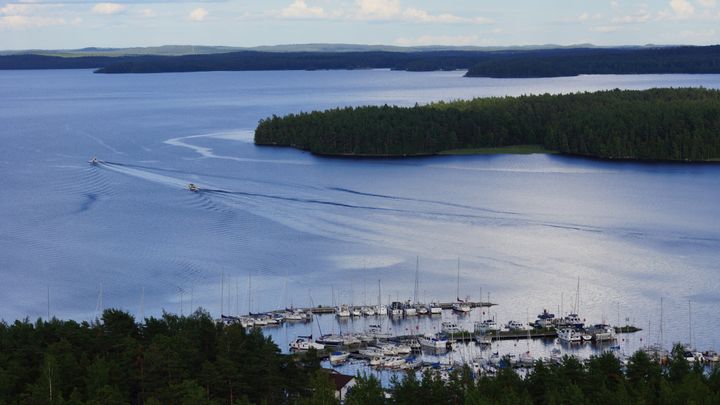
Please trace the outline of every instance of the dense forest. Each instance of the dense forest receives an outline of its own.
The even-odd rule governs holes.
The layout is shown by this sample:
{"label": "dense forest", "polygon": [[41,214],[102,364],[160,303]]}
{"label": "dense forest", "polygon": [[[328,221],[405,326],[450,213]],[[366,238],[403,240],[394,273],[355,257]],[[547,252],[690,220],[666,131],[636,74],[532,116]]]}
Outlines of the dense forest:
{"label": "dense forest", "polygon": [[720,72],[720,45],[700,47],[672,47],[641,49],[624,48],[616,49],[586,49],[574,51],[561,50],[532,53],[517,54],[502,58],[493,58],[482,61],[470,68],[465,76],[472,77],[521,78],[573,76],[584,74],[663,74],[680,73],[695,74]]}
{"label": "dense forest", "polygon": [[255,144],[289,146],[325,155],[372,156],[405,156],[435,154],[456,149],[490,148],[517,145],[540,145],[549,150],[569,154],[615,159],[686,161],[720,160],[720,91],[698,88],[681,89],[617,90],[559,95],[546,94],[515,97],[478,98],[467,101],[441,102],[428,105],[411,107],[381,106],[351,107],[271,117],[260,121],[255,131]]}
{"label": "dense forest", "polygon": [[[189,316],[164,315],[160,318],[148,318],[139,323],[128,313],[117,310],[105,310],[100,319],[92,323],[56,320],[29,322],[0,323],[0,404],[336,404],[333,387],[314,350],[302,355],[282,355],[276,345],[257,330],[246,331],[240,325],[224,326],[216,324],[206,312],[199,310]],[[346,404],[586,404],[622,404],[633,403],[656,404],[720,404],[720,370],[687,364],[682,348],[677,346],[667,366],[661,366],[650,360],[644,352],[635,353],[625,370],[612,354],[607,353],[583,362],[567,356],[560,364],[549,365],[537,362],[533,371],[523,380],[512,370],[504,369],[495,377],[474,378],[469,368],[457,369],[444,381],[432,369],[419,376],[412,372],[393,380],[385,392],[373,375],[361,375],[346,400]]]}
{"label": "dense forest", "polygon": [[680,46],[674,47],[569,48],[482,50],[417,50],[405,52],[372,50],[339,52],[335,51],[293,51],[283,52],[249,51],[225,52],[183,55],[121,54],[113,56],[85,55],[81,53],[68,55],[20,54],[0,55],[0,69],[64,69],[97,68],[97,73],[144,73],[212,71],[293,70],[366,69],[380,68],[409,71],[427,71],[469,69],[467,76],[506,77],[538,77],[571,76],[583,74],[691,73],[720,73],[720,46]]}

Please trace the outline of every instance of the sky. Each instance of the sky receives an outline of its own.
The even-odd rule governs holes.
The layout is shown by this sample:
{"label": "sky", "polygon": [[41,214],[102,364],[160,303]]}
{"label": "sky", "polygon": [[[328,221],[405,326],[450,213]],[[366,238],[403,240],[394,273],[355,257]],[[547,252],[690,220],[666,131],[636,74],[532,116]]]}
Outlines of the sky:
{"label": "sky", "polygon": [[208,0],[117,0],[105,2],[78,0],[0,0],[0,49],[69,49],[93,46],[107,47],[155,46],[168,44],[246,46],[312,43],[341,43],[413,46],[422,45],[493,46],[590,43],[598,45],[690,44],[701,45],[720,43],[720,0],[654,0],[650,1],[560,0],[507,0],[503,1],[471,0]]}

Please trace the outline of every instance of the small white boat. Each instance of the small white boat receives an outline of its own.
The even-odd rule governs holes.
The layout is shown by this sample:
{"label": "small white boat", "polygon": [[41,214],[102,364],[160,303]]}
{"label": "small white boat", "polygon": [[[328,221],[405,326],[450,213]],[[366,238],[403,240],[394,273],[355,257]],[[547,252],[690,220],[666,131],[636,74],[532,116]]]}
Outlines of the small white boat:
{"label": "small white boat", "polygon": [[704,361],[716,363],[714,362],[720,362],[720,357],[716,351],[712,350],[710,350],[703,352],[704,359],[706,360]]}
{"label": "small white boat", "polygon": [[240,323],[242,327],[246,329],[251,328],[255,326],[255,322],[253,318],[249,317],[241,317],[240,319]]}
{"label": "small white boat", "polygon": [[434,349],[446,349],[448,341],[447,339],[438,337],[433,335],[418,336],[418,340],[421,346]]}
{"label": "small white boat", "polygon": [[367,307],[363,307],[362,310],[363,315],[368,316],[372,316],[376,315],[376,312],[374,308],[370,306],[365,306]]}
{"label": "small white boat", "polygon": [[475,338],[476,343],[480,345],[487,346],[492,344],[492,337],[489,335],[476,335]]}
{"label": "small white boat", "polygon": [[455,322],[445,321],[444,320],[441,324],[441,331],[447,334],[458,334],[462,332],[462,331]]}
{"label": "small white boat", "polygon": [[341,307],[336,308],[336,316],[340,318],[346,318],[351,316],[351,312],[350,311],[346,305],[339,306]]}
{"label": "small white boat", "polygon": [[558,337],[560,341],[568,343],[577,343],[582,342],[583,336],[574,329],[570,328],[565,328],[558,330]]}
{"label": "small white boat", "polygon": [[387,316],[388,312],[388,309],[386,305],[380,305],[376,307],[376,311],[377,315],[383,316]]}
{"label": "small white boat", "polygon": [[310,349],[322,350],[326,347],[324,345],[312,341],[312,336],[301,336],[294,341],[289,344],[290,350],[301,351],[306,351]]}
{"label": "small white boat", "polygon": [[526,367],[530,367],[533,366],[534,362],[534,358],[530,353],[529,351],[520,354],[519,358],[519,362],[522,366]]}
{"label": "small white boat", "polygon": [[349,356],[349,352],[337,351],[336,352],[332,352],[329,356],[330,363],[334,365],[340,364],[345,362],[347,360]]}
{"label": "small white boat", "polygon": [[418,315],[425,315],[429,314],[429,312],[428,307],[424,305],[419,305],[421,306],[416,306],[416,311]]}
{"label": "small white boat", "polygon": [[189,183],[187,186],[187,189],[192,192],[197,192],[200,190],[198,186],[197,185],[193,183]]}
{"label": "small white boat", "polygon": [[485,334],[499,331],[499,327],[495,321],[491,319],[487,319],[481,322],[475,322],[474,327],[476,333]]}
{"label": "small white boat", "polygon": [[88,162],[89,163],[92,165],[97,165],[102,162],[95,157],[94,155]]}
{"label": "small white boat", "polygon": [[393,356],[394,357],[385,358],[383,364],[384,368],[399,368],[402,366],[406,363],[406,359],[401,357]]}
{"label": "small white boat", "polygon": [[358,317],[362,316],[362,314],[361,309],[357,307],[353,307],[350,311],[351,315],[354,317]]}
{"label": "small white boat", "polygon": [[304,321],[308,319],[309,319],[303,311],[295,309],[297,310],[289,310],[284,313],[284,319],[287,321]]}
{"label": "small white boat", "polygon": [[506,328],[511,331],[516,331],[525,329],[524,325],[520,322],[512,320],[506,324]]}
{"label": "small white boat", "polygon": [[453,311],[463,314],[469,313],[471,310],[471,306],[465,301],[458,299],[458,301],[452,304]]}
{"label": "small white boat", "polygon": [[617,340],[615,328],[609,325],[603,324],[597,324],[587,329],[587,333],[591,335],[593,339],[597,342]]}
{"label": "small white boat", "polygon": [[436,302],[434,302],[430,304],[429,310],[431,315],[443,314],[442,313],[442,307]]}

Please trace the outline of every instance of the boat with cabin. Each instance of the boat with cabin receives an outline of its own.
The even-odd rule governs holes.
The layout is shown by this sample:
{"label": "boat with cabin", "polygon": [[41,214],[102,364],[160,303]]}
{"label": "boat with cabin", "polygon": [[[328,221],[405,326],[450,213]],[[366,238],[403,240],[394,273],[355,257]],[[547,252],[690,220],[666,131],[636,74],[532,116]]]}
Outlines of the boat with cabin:
{"label": "boat with cabin", "polygon": [[294,351],[306,351],[312,349],[318,350],[322,350],[326,347],[322,344],[317,343],[312,340],[312,335],[308,336],[300,336],[294,341],[289,343],[290,349]]}
{"label": "boat with cabin", "polygon": [[573,328],[563,328],[557,330],[558,338],[559,340],[566,343],[578,343],[582,342],[583,338],[582,334],[578,332]]}

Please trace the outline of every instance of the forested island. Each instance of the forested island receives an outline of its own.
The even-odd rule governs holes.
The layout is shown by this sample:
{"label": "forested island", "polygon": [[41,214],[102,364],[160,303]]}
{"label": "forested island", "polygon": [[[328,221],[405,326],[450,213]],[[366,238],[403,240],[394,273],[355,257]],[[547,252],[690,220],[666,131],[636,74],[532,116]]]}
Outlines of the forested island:
{"label": "forested island", "polygon": [[[150,317],[138,322],[126,311],[108,309],[94,322],[50,320],[0,322],[0,404],[207,404],[339,404],[327,370],[321,369],[318,353],[312,350],[305,354],[283,355],[273,342],[257,329],[248,332],[238,324],[227,326],[215,322],[206,311],[199,310],[187,317],[165,313],[161,318]],[[524,380],[511,368],[502,368],[496,376],[474,376],[470,368],[456,368],[445,382],[433,369],[417,375],[413,370],[397,376],[385,390],[373,374],[356,376],[357,383],[349,392],[345,403],[355,405],[414,404],[629,404],[715,404],[720,403],[720,368],[709,370],[698,363],[689,364],[680,345],[674,349],[667,365],[661,366],[641,350],[631,357],[625,368],[613,354],[607,352],[584,362],[566,356],[558,365],[537,361]]]}
{"label": "forested island", "polygon": [[611,159],[682,161],[720,161],[720,91],[701,88],[680,88],[678,89],[616,90],[555,95],[548,94],[513,97],[478,98],[466,101],[441,102],[415,107],[379,106],[350,107],[270,117],[260,121],[255,131],[256,145],[289,146],[322,155],[383,157],[429,155],[455,152],[470,153],[477,148],[497,148],[526,145],[559,153]]}
{"label": "forested island", "polygon": [[[232,51],[228,48],[199,47],[193,54],[193,48],[167,49],[159,48],[154,51],[164,54],[151,54],[152,50],[131,49],[126,52],[98,49],[58,52],[47,51],[0,55],[0,69],[96,69],[96,73],[147,73],[217,71],[371,69],[385,69],[415,71],[468,70],[467,77],[515,78],[570,76],[582,74],[715,73],[720,73],[720,46],[703,46],[623,47],[609,48],[589,47],[511,48],[494,50],[417,48],[401,51],[397,48],[351,46],[326,48],[294,46],[279,51],[257,50]],[[324,51],[312,50],[296,51],[295,49],[329,49]]]}

